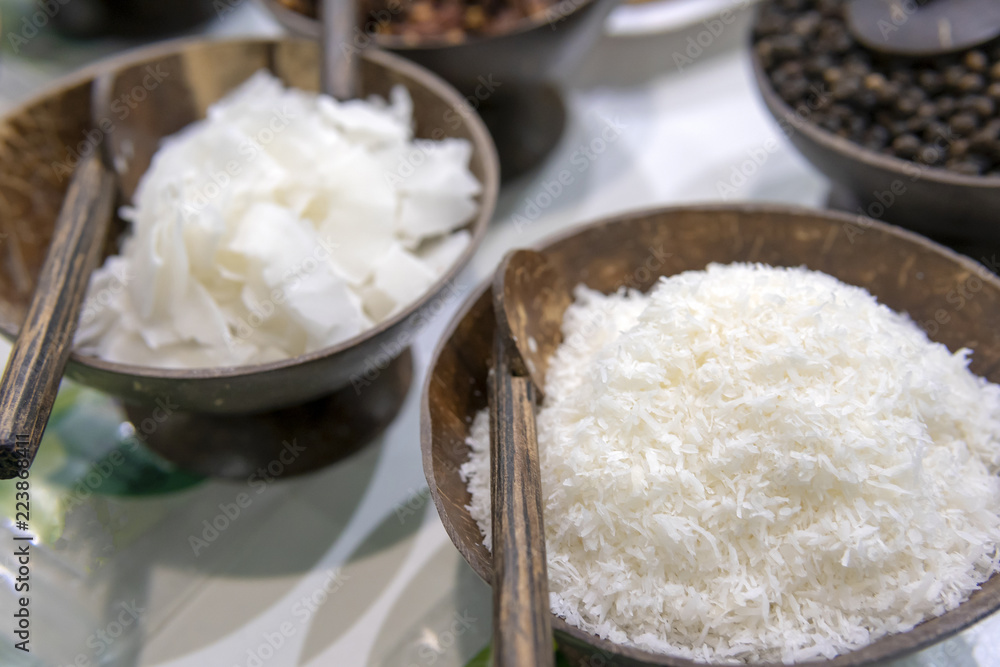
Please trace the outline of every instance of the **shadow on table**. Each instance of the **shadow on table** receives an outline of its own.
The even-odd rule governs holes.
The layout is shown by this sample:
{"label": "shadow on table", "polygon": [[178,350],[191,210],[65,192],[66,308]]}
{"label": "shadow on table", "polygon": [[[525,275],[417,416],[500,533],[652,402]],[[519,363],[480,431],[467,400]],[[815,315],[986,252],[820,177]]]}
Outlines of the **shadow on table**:
{"label": "shadow on table", "polygon": [[[141,525],[144,511],[160,511],[162,504],[169,503],[173,509],[144,537],[113,552],[83,583],[101,597],[111,623],[124,603],[140,609],[141,622],[130,629],[128,641],[116,641],[112,649],[123,654],[113,664],[132,665],[141,651],[143,662],[156,664],[193,653],[244,627],[302,583],[341,535],[364,496],[382,454],[381,439],[350,458],[315,473],[283,480],[254,480],[246,483],[210,482],[171,497],[132,498],[117,507],[111,541],[125,542],[129,524]],[[366,548],[375,552],[403,539],[401,534],[383,534]],[[201,611],[193,616],[176,612],[192,603]],[[81,646],[82,653],[94,661],[96,648]],[[173,641],[159,640],[159,634],[167,625]],[[329,576],[318,585],[329,588],[338,581]],[[419,520],[402,525],[407,530],[416,531]],[[292,606],[291,621],[301,611]]]}

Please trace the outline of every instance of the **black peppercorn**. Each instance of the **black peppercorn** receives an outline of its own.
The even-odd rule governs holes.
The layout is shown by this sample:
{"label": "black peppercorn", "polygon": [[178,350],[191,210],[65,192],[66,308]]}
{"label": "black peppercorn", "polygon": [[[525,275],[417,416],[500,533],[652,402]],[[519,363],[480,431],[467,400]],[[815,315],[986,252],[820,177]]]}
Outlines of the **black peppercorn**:
{"label": "black peppercorn", "polygon": [[920,72],[917,78],[918,84],[929,94],[934,95],[941,91],[944,87],[944,78],[937,70],[931,69],[925,69]]}
{"label": "black peppercorn", "polygon": [[953,114],[956,108],[956,103],[955,99],[949,96],[942,96],[936,100],[935,104],[937,109],[938,117],[945,118]]}
{"label": "black peppercorn", "polygon": [[985,86],[985,79],[981,74],[973,73],[967,73],[962,76],[959,81],[957,87],[958,91],[964,93],[978,92],[983,90]]}
{"label": "black peppercorn", "polygon": [[861,87],[860,79],[855,76],[845,76],[831,86],[831,94],[834,99],[840,101],[848,100],[854,96],[860,91]]}
{"label": "black peppercorn", "polygon": [[810,38],[817,32],[822,20],[822,16],[817,12],[813,11],[809,11],[793,19],[791,23],[791,31],[802,38]]}
{"label": "black peppercorn", "polygon": [[948,145],[948,153],[953,158],[962,158],[969,153],[971,145],[969,140],[965,139],[956,139]]}
{"label": "black peppercorn", "polygon": [[786,59],[798,57],[802,53],[804,46],[802,38],[793,34],[778,35],[772,38],[772,46],[775,57],[781,59]]}
{"label": "black peppercorn", "polygon": [[959,90],[960,82],[967,73],[965,69],[959,65],[953,65],[946,68],[943,73],[943,82],[945,86],[954,90]]}
{"label": "black peppercorn", "polygon": [[972,97],[968,103],[968,111],[975,113],[982,118],[988,118],[993,116],[996,110],[996,104],[991,98],[979,95]]}
{"label": "black peppercorn", "polygon": [[921,148],[921,143],[918,137],[908,133],[897,136],[892,143],[892,148],[899,157],[908,158],[914,157]]}
{"label": "black peppercorn", "polygon": [[990,65],[990,61],[986,54],[979,50],[971,50],[965,54],[964,63],[967,68],[973,72],[980,73],[985,72]]}
{"label": "black peppercorn", "polygon": [[920,104],[916,102],[909,96],[901,96],[896,101],[896,109],[905,116],[909,116],[915,114]]}
{"label": "black peppercorn", "polygon": [[922,135],[924,140],[929,143],[946,142],[954,140],[954,135],[948,125],[940,122],[932,122],[927,128]]}
{"label": "black peppercorn", "polygon": [[968,135],[975,131],[977,124],[977,120],[975,116],[968,112],[960,112],[949,117],[948,124],[953,131],[961,135]]}
{"label": "black peppercorn", "polygon": [[920,117],[929,119],[934,118],[937,114],[937,106],[932,102],[926,101],[917,106],[916,115]]}
{"label": "black peppercorn", "polygon": [[866,89],[877,93],[884,90],[888,83],[888,81],[884,75],[876,72],[867,75],[864,79],[864,86]]}
{"label": "black peppercorn", "polygon": [[876,150],[883,148],[888,145],[890,138],[890,132],[885,126],[878,124],[870,126],[862,140],[866,147]]}
{"label": "black peppercorn", "polygon": [[916,159],[922,163],[931,166],[937,165],[943,162],[944,156],[944,151],[934,146],[925,146],[919,151]]}

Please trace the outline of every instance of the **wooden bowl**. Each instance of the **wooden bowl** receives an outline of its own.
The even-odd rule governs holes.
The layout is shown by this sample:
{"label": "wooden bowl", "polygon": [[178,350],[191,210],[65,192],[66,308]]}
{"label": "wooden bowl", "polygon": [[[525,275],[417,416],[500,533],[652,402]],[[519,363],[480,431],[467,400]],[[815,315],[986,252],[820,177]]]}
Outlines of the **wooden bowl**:
{"label": "wooden bowl", "polygon": [[997,214],[1000,209],[1000,176],[968,176],[939,167],[931,167],[874,151],[824,129],[810,119],[809,114],[796,112],[776,92],[755,50],[751,47],[751,56],[758,90],[771,115],[781,124],[792,143],[816,168],[847,193],[853,201],[852,211],[934,236],[959,240],[982,240],[1000,243],[1000,224]]}
{"label": "wooden bowl", "polygon": [[[118,84],[134,105],[121,104],[129,125],[149,132],[136,134],[137,155],[159,137],[178,129],[193,118],[203,117],[206,108],[257,70],[268,68],[290,85],[315,90],[319,80],[318,47],[313,41],[290,39],[246,39],[210,41],[196,39],[170,42],[128,53],[68,77],[0,120],[0,333],[14,339],[24,317],[68,181],[66,162],[86,145],[91,126],[89,98],[92,79],[98,71],[116,71]],[[404,84],[413,98],[416,134],[421,137],[462,137],[473,145],[471,169],[483,185],[478,214],[468,227],[473,241],[455,263],[420,299],[384,322],[340,344],[283,361],[251,366],[172,370],[119,364],[73,353],[65,374],[77,381],[136,404],[152,406],[167,396],[177,410],[206,414],[250,414],[301,404],[349,385],[375,366],[377,372],[403,351],[435,302],[475,251],[492,216],[498,189],[498,167],[494,144],[475,113],[454,89],[431,73],[392,54],[374,50],[366,52],[361,72],[362,93],[386,95],[394,84]],[[113,239],[109,239],[108,252],[114,252]]]}
{"label": "wooden bowl", "polygon": [[[623,285],[647,291],[660,276],[704,268],[708,263],[761,262],[777,266],[803,266],[830,274],[845,282],[866,288],[883,303],[900,312],[906,312],[936,340],[955,350],[965,346],[974,351],[970,369],[994,382],[1000,381],[1000,280],[982,266],[943,247],[905,230],[844,214],[789,207],[747,205],[671,208],[628,214],[590,224],[547,241],[540,246],[571,286],[582,283],[608,294]],[[495,321],[486,285],[473,295],[448,328],[431,362],[421,408],[421,440],[424,470],[430,492],[447,533],[468,563],[488,583],[491,578],[491,555],[483,545],[479,529],[466,508],[471,499],[459,475],[459,468],[469,457],[466,441],[474,414],[486,406],[486,383]],[[874,664],[909,653],[945,638],[1000,608],[1000,576],[994,576],[963,605],[906,633],[887,636],[866,647],[819,664],[842,667]],[[557,641],[583,664],[644,665],[692,667],[704,664],[607,642],[553,617]],[[982,287],[958,309],[952,298],[972,275],[980,279]]]}

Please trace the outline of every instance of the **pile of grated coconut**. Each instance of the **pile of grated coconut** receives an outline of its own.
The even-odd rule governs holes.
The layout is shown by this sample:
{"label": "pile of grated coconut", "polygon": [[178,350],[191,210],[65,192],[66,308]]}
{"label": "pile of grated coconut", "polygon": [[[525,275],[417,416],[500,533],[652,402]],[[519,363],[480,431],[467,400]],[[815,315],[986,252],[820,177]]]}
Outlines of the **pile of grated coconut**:
{"label": "pile of grated coconut", "polygon": [[413,138],[411,97],[403,86],[393,88],[389,102],[378,98],[340,102],[330,97],[286,87],[268,72],[260,71],[209,109],[206,117],[164,140],[139,184],[133,207],[122,209],[131,231],[119,254],[112,257],[92,276],[76,339],[78,351],[116,362],[163,367],[227,366],[262,363],[293,357],[345,341],[397,313],[425,293],[468,246],[471,234],[462,228],[475,216],[481,186],[469,169],[472,145],[464,139],[423,140]]}
{"label": "pile of grated coconut", "polygon": [[[997,569],[1000,538],[1000,388],[969,372],[967,349],[953,354],[864,291],[817,272],[748,265],[711,266],[662,280],[648,296],[637,292],[604,295],[580,286],[563,322],[564,341],[552,360],[537,421],[552,610],[572,624],[618,643],[703,661],[792,661],[835,656],[954,609]],[[470,459],[460,470],[472,496],[471,512],[490,546],[489,429],[485,410],[472,422]]]}

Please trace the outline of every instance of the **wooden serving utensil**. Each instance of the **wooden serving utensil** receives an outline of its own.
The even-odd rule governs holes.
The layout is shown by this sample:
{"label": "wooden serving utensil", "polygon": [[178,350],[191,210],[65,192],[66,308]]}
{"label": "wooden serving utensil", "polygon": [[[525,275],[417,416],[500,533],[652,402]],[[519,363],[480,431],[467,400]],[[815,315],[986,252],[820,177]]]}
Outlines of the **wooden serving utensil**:
{"label": "wooden serving utensil", "polygon": [[971,49],[1000,36],[1000,4],[995,0],[853,0],[847,4],[845,15],[847,26],[853,36],[867,48],[891,55],[911,57],[932,57]]}
{"label": "wooden serving utensil", "polygon": [[115,193],[115,176],[103,162],[98,150],[91,156],[82,160],[71,179],[25,320],[14,344],[0,383],[0,479],[10,479],[30,465],[36,454],[54,402],[65,366],[71,353],[80,310],[90,276],[101,258],[101,252],[110,224]]}
{"label": "wooden serving utensil", "polygon": [[493,558],[493,664],[498,667],[549,666],[554,665],[539,464],[534,409],[536,397],[541,400],[549,359],[561,340],[561,320],[571,298],[559,275],[541,253],[522,250],[509,253],[500,265],[492,286],[493,305],[497,323],[494,345],[494,364],[489,381]]}

